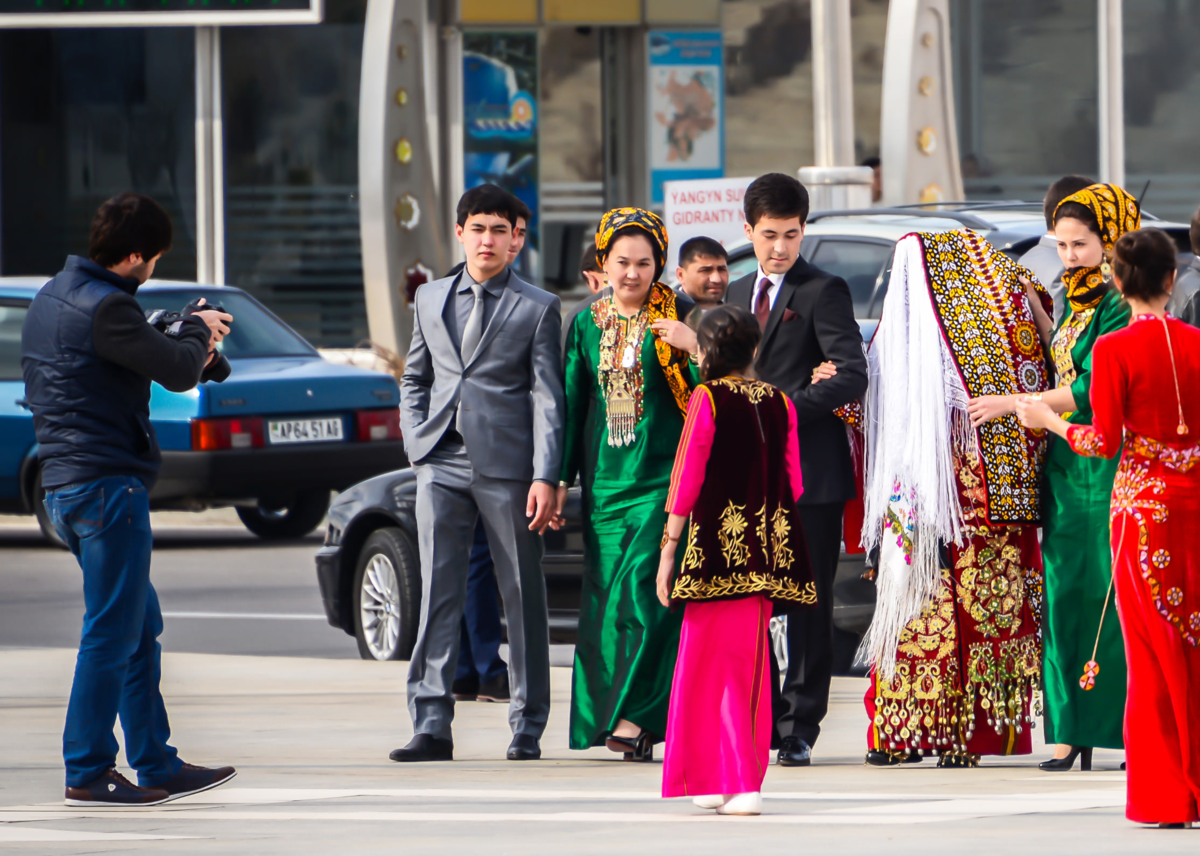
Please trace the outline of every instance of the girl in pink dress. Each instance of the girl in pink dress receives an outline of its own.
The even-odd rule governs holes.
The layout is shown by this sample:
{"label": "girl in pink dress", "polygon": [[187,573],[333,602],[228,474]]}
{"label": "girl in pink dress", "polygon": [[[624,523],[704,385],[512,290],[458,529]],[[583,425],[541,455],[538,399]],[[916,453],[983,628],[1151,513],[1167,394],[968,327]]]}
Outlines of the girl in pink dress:
{"label": "girl in pink dress", "polygon": [[[666,605],[683,603],[685,611],[668,715],[663,780],[664,798],[691,796],[696,805],[726,814],[755,815],[761,813],[761,785],[769,762],[771,707],[768,625],[773,609],[811,607],[817,602],[807,549],[794,507],[802,488],[795,408],[780,390],[749,377],[761,334],[756,318],[740,306],[724,305],[705,314],[697,331],[703,383],[693,391],[673,471],[667,506],[669,515],[657,580],[659,599]],[[676,568],[677,545],[687,525],[687,545],[680,567]]]}

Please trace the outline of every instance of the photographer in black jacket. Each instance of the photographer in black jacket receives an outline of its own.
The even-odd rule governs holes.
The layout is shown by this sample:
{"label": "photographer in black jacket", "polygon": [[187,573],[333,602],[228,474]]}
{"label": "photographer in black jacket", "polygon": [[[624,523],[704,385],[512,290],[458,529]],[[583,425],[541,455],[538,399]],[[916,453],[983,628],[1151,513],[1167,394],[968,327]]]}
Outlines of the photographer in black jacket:
{"label": "photographer in black jacket", "polygon": [[[231,316],[198,303],[158,327],[151,325],[134,297],[172,241],[172,225],[166,212],[149,197],[127,192],[103,203],[92,221],[88,259],[70,255],[63,271],[41,289],[30,306],[22,331],[22,359],[27,399],[33,412],[48,515],[82,567],[86,610],[64,734],[67,805],[153,805],[223,784],[236,774],[232,767],[209,769],[183,763],[169,744],[168,716],[159,690],[162,617],[157,596],[149,580],[151,547],[148,495],[162,458],[149,416],[151,380],[173,391],[185,391],[205,380],[224,380],[231,369],[215,348],[227,332]],[[117,743],[112,730],[120,715],[127,758],[138,773],[140,788],[115,771]]]}

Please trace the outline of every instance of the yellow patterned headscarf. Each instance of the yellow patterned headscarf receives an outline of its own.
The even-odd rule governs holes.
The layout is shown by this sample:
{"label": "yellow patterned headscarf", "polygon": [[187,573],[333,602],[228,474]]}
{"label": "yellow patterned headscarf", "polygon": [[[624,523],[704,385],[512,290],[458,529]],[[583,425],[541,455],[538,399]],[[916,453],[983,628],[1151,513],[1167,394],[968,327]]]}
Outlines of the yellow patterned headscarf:
{"label": "yellow patterned headscarf", "polygon": [[1056,215],[1063,204],[1071,202],[1083,205],[1096,217],[1105,254],[1104,264],[1096,267],[1071,269],[1062,276],[1068,300],[1075,313],[1097,306],[1109,289],[1103,269],[1110,264],[1115,243],[1123,234],[1140,228],[1140,210],[1136,198],[1117,185],[1097,183],[1061,200],[1055,211]]}
{"label": "yellow patterned headscarf", "polygon": [[[595,239],[597,263],[602,267],[610,252],[613,236],[620,230],[631,226],[643,230],[649,238],[655,258],[657,280],[665,264],[668,241],[665,225],[659,216],[648,210],[631,207],[612,209],[602,217]],[[681,368],[689,356],[656,337],[655,342],[656,355],[677,405],[682,413],[686,415],[691,392]],[[648,320],[649,325],[661,319],[680,320],[674,291],[657,281],[652,284],[647,300]]]}
{"label": "yellow patterned headscarf", "polygon": [[644,231],[649,239],[653,250],[656,264],[656,280],[660,277],[665,264],[668,241],[665,225],[659,216],[648,210],[631,207],[612,209],[602,217],[595,239],[597,262],[602,268],[610,252],[613,237],[618,231],[627,227],[635,227]]}

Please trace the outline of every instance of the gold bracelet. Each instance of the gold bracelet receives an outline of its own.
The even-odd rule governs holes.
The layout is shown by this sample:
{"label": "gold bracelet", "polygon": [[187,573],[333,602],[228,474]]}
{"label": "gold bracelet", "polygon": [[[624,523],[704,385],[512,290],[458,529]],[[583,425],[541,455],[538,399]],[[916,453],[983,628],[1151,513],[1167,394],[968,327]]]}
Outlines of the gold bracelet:
{"label": "gold bracelet", "polygon": [[558,484],[559,487],[564,488],[569,488],[570,486],[567,481],[561,480]]}

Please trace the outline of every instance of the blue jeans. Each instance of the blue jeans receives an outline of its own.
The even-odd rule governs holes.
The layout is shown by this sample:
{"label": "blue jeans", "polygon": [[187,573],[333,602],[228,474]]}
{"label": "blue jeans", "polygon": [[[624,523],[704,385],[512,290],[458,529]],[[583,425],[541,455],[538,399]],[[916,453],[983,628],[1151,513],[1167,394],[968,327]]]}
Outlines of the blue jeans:
{"label": "blue jeans", "polygon": [[141,787],[161,785],[174,776],[183,765],[168,742],[170,731],[165,705],[159,691],[161,647],[157,640],[164,627],[158,598],[149,578],[152,542],[147,491],[141,481],[132,477],[110,477],[48,491],[44,505],[56,529],[83,569],[85,615],[64,733],[64,753],[67,787],[84,786],[115,765],[118,745],[113,732],[117,716],[121,719],[127,759],[137,773]]}
{"label": "blue jeans", "polygon": [[465,605],[461,628],[461,641],[455,680],[485,682],[494,680],[507,671],[507,665],[499,655],[502,633],[498,597],[493,564],[482,518],[477,523],[470,559]]}

